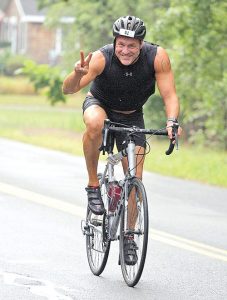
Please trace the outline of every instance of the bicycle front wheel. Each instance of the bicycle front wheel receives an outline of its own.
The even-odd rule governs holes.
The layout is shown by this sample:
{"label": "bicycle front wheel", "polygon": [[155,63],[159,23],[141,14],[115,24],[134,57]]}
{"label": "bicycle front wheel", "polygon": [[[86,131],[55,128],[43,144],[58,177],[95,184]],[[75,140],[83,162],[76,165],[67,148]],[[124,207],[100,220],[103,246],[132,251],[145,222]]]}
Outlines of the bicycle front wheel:
{"label": "bicycle front wheel", "polygon": [[148,216],[148,208],[146,192],[143,184],[141,180],[135,177],[130,184],[128,188],[128,197],[125,202],[122,213],[121,217],[120,234],[120,260],[122,272],[124,279],[128,286],[132,287],[136,285],[140,279],[142,274],[146,257],[147,248],[148,240],[148,229],[149,225]]}
{"label": "bicycle front wheel", "polygon": [[[89,265],[91,270],[94,275],[99,276],[103,271],[106,265],[109,253],[110,247],[110,241],[108,237],[108,218],[106,212],[102,216],[98,215],[94,215],[88,208],[87,217],[86,243],[87,256]],[[103,201],[106,209],[107,206],[107,201],[108,201],[106,189],[106,183],[102,183],[100,187]],[[102,174],[98,174],[100,178]]]}

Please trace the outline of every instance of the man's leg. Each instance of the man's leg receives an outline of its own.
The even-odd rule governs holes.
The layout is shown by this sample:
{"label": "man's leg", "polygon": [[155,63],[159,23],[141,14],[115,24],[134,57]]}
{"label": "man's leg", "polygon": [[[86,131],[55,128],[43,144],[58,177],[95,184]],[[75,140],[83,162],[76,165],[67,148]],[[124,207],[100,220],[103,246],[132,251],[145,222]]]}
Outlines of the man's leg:
{"label": "man's leg", "polygon": [[99,155],[99,148],[101,144],[102,138],[102,130],[104,121],[107,117],[106,113],[103,108],[97,105],[90,105],[85,111],[83,116],[85,125],[86,125],[86,129],[83,138],[83,146],[84,154],[86,162],[88,174],[88,186],[92,186],[97,187],[99,184],[97,176],[97,170]]}
{"label": "man's leg", "polygon": [[[133,230],[134,229],[137,217],[137,208],[135,198],[135,192],[133,192],[130,194],[130,198],[128,200],[128,228]],[[137,146],[136,147],[136,164],[138,164],[136,168],[136,177],[142,179],[143,170],[144,158],[143,154],[145,153],[145,149],[143,147]],[[127,170],[127,161],[125,157],[124,160],[125,161],[122,161],[124,172],[128,171]]]}
{"label": "man's leg", "polygon": [[[144,161],[144,156],[145,150],[144,148],[140,146],[136,146],[135,152],[136,154],[136,166],[137,164],[136,171],[136,177],[141,179],[142,180],[143,169]],[[123,158],[122,163],[123,169],[125,174],[127,171],[128,166],[127,159],[127,158]]]}
{"label": "man's leg", "polygon": [[99,186],[99,183],[97,175],[97,170],[99,155],[99,148],[101,144],[102,136],[102,130],[104,121],[107,117],[106,113],[103,108],[95,104],[95,105],[88,106],[84,112],[84,121],[86,128],[83,138],[83,147],[86,163],[88,175],[88,186],[86,189],[88,197],[88,206],[91,211],[97,215],[102,215],[104,212],[104,207]]}

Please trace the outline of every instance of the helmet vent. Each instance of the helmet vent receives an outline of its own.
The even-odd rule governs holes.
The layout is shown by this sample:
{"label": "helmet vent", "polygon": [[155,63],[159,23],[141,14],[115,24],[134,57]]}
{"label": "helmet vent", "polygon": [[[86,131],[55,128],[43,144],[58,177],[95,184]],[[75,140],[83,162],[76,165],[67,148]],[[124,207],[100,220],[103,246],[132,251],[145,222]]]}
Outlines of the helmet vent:
{"label": "helmet vent", "polygon": [[116,37],[120,35],[125,36],[136,38],[140,40],[143,40],[146,34],[146,28],[143,21],[140,19],[134,16],[125,16],[118,19],[117,19],[113,25],[113,33],[114,37]]}

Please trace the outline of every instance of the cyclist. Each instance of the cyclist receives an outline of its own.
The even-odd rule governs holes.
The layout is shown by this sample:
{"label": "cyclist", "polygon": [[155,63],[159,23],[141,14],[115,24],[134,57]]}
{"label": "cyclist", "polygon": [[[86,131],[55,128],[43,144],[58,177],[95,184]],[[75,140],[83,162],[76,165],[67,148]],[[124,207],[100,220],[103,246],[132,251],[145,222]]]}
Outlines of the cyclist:
{"label": "cyclist", "polygon": [[[113,44],[106,45],[93,53],[89,53],[86,59],[83,51],[80,51],[80,60],[75,65],[74,69],[65,79],[63,83],[63,93],[68,94],[75,93],[90,83],[92,84],[83,104],[83,116],[86,129],[83,138],[83,146],[89,180],[88,185],[86,189],[88,197],[88,207],[95,214],[104,214],[104,206],[101,197],[97,175],[97,169],[99,154],[99,147],[101,143],[103,122],[106,117],[115,122],[119,122],[129,125],[134,125],[144,129],[143,106],[148,99],[155,91],[155,85],[156,81],[159,90],[164,102],[167,119],[167,127],[169,138],[172,138],[172,132],[171,125],[176,122],[179,114],[179,102],[175,91],[174,78],[169,58],[165,50],[161,47],[155,44],[144,41],[146,33],[146,28],[144,23],[140,18],[133,16],[123,16],[116,20],[113,25],[113,33],[114,39]],[[145,149],[144,137],[136,137],[136,152],[144,153]],[[118,151],[121,149],[124,138],[122,134],[116,134]],[[136,176],[142,179],[143,161],[138,166],[136,172]],[[126,163],[123,159],[123,169],[126,170]]]}

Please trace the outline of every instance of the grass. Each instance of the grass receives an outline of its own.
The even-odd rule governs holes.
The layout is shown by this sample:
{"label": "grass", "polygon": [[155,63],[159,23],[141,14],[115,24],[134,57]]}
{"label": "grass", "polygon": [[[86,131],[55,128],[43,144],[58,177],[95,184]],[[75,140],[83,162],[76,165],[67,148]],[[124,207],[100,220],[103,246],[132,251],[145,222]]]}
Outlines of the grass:
{"label": "grass", "polygon": [[13,94],[30,95],[35,94],[34,88],[32,84],[30,83],[28,78],[22,77],[21,76],[13,77],[0,76],[0,94]]}
{"label": "grass", "polygon": [[151,144],[151,153],[145,163],[145,167],[149,170],[160,173],[164,175],[171,176],[175,176],[181,178],[198,181],[204,183],[226,187],[227,187],[227,153],[223,151],[216,151],[209,149],[201,147],[190,145],[180,140],[180,146],[178,151],[174,151],[170,156],[166,156],[164,153],[168,145],[163,142],[155,142]]}
{"label": "grass", "polygon": [[[82,156],[83,154],[81,141],[84,128],[81,107],[85,95],[81,94],[70,96],[66,104],[59,104],[53,107],[48,104],[44,96],[38,95],[0,95],[0,136],[28,143],[59,150]],[[158,141],[152,138],[151,143],[151,152],[146,159],[145,168],[150,171],[157,172],[164,175],[173,176],[198,181],[209,184],[227,187],[227,153],[199,147],[190,146],[185,143],[181,142],[179,151],[175,151],[171,156],[166,156],[164,153],[169,144],[167,140]]]}
{"label": "grass", "polygon": [[46,147],[79,155],[83,155],[81,144],[82,134],[84,127],[82,117],[81,108],[82,96],[79,96],[76,102],[71,96],[67,105],[59,104],[53,107],[48,104],[44,96],[36,95],[30,96],[0,95],[0,136],[17,140],[24,142]]}

